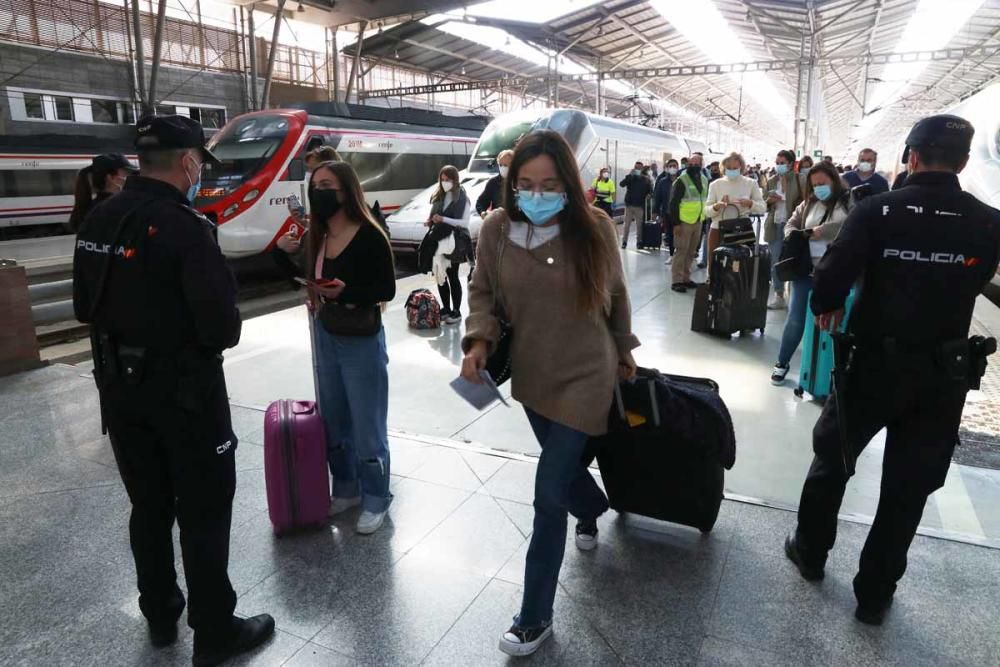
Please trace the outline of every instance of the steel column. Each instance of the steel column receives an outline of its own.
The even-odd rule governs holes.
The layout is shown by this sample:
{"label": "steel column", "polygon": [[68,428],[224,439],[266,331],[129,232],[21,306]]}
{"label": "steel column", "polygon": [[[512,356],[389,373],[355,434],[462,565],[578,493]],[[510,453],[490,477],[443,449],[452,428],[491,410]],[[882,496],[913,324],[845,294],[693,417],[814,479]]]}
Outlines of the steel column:
{"label": "steel column", "polygon": [[274,16],[274,27],[269,52],[262,99],[261,104],[262,109],[268,108],[270,100],[270,95],[273,77],[273,73],[277,50],[279,46],[278,42],[284,7],[286,0],[278,0],[277,10]]}
{"label": "steel column", "polygon": [[345,104],[355,86],[359,68],[365,31],[367,25],[365,21],[360,21],[359,26],[358,38],[355,49],[355,57],[352,63],[352,66],[345,92],[344,100]]}
{"label": "steel column", "polygon": [[249,39],[248,50],[249,48],[250,74],[250,82],[251,110],[259,110],[258,82],[258,60],[256,50],[256,41],[254,11],[255,4],[251,4],[248,9],[247,16]]}
{"label": "steel column", "polygon": [[141,29],[141,24],[139,4],[139,0],[131,0],[132,14],[132,29],[134,38],[135,52],[136,81],[139,95],[139,102],[142,108],[141,113],[149,113],[147,102],[144,67],[145,65],[144,46]]}
{"label": "steel column", "polygon": [[339,101],[340,77],[340,60],[339,55],[340,53],[337,34],[338,30],[336,26],[331,29],[332,37],[332,48],[333,67],[332,74],[333,90],[332,101]]}
{"label": "steel column", "polygon": [[166,0],[159,0],[158,4],[156,22],[154,35],[152,60],[150,68],[150,75],[147,108],[150,113],[154,113],[156,104],[156,93],[162,50],[163,31],[165,20],[166,4]]}

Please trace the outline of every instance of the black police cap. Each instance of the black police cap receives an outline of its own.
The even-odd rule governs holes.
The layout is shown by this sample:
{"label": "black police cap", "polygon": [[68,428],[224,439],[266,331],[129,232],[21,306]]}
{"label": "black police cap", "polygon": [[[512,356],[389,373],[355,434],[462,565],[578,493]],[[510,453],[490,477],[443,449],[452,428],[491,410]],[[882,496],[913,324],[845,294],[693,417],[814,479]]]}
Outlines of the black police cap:
{"label": "black police cap", "polygon": [[137,122],[136,131],[135,148],[140,151],[174,150],[190,148],[200,149],[204,161],[219,164],[219,160],[209,151],[205,147],[205,136],[202,126],[196,121],[187,117],[178,115],[170,115],[158,116],[153,115],[144,117]]}
{"label": "black police cap", "polygon": [[970,122],[958,116],[943,114],[926,117],[920,120],[913,126],[905,141],[906,149],[903,156],[903,163],[908,162],[909,148],[919,148],[937,147],[957,149],[965,153],[969,152],[975,129]]}
{"label": "black police cap", "polygon": [[127,159],[124,155],[115,153],[97,155],[93,158],[91,166],[93,170],[109,173],[123,168],[133,174],[139,173],[139,169]]}

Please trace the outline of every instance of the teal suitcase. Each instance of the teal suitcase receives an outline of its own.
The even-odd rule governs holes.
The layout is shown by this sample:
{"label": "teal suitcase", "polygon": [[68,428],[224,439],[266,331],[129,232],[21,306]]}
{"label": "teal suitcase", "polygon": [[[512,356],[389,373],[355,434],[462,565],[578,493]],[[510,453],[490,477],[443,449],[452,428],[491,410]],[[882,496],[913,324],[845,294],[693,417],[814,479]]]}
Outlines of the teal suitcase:
{"label": "teal suitcase", "polygon": [[[798,388],[794,392],[799,397],[808,392],[815,400],[824,400],[831,392],[831,380],[834,363],[833,340],[830,334],[817,328],[814,322],[811,307],[812,293],[810,292],[805,328],[802,342],[803,346]],[[845,303],[845,314],[839,329],[842,332],[846,330],[851,311],[855,298],[855,290],[852,289]]]}

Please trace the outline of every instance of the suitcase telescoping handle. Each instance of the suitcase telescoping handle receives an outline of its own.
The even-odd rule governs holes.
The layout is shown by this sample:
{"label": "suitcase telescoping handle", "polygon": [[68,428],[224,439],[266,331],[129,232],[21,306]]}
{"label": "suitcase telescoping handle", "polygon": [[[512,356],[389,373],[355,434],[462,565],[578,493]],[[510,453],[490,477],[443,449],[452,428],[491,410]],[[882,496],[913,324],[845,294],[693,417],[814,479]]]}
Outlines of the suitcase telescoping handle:
{"label": "suitcase telescoping handle", "polygon": [[316,321],[316,313],[307,307],[307,319],[310,341],[310,348],[312,363],[312,376],[314,387],[315,404],[317,413],[321,414],[320,405],[318,383],[318,363],[316,351],[314,326]]}
{"label": "suitcase telescoping handle", "polygon": [[[656,395],[655,379],[651,378],[646,380],[648,390],[649,394],[651,414],[654,426],[658,428],[661,424],[660,413]],[[628,420],[621,391],[621,383],[616,383],[614,390],[614,395],[615,403],[619,416],[624,423],[628,424]],[[628,382],[633,384],[641,380],[635,379]]]}

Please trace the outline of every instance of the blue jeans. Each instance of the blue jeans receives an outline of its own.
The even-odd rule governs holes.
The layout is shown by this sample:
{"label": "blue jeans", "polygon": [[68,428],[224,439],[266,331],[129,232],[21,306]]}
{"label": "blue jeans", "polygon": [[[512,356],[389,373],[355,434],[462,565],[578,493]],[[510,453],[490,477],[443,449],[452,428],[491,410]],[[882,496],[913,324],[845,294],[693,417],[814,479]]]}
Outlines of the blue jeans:
{"label": "blue jeans", "polygon": [[775,267],[780,258],[783,246],[784,236],[784,232],[783,225],[776,225],[777,229],[777,238],[768,243],[772,270],[771,278],[773,291],[777,294],[784,294],[785,290],[785,283],[778,279],[777,273]]}
{"label": "blue jeans", "polygon": [[389,491],[390,461],[387,432],[388,387],[387,356],[384,329],[372,336],[341,336],[328,333],[317,319],[314,323],[314,337],[317,368],[318,402],[326,426],[328,462],[333,479],[333,496],[339,498],[363,497],[362,509],[372,512],[384,512],[393,498]]}
{"label": "blue jeans", "polygon": [[783,331],[779,353],[778,364],[788,365],[801,341],[805,327],[806,319],[809,315],[808,310],[809,297],[812,289],[812,277],[805,277],[792,282],[788,313]]}
{"label": "blue jeans", "polygon": [[521,611],[515,621],[523,627],[537,627],[552,620],[552,610],[565,547],[567,528],[567,511],[581,521],[592,521],[609,509],[607,498],[581,460],[588,438],[586,434],[552,421],[526,408],[527,417],[542,449],[536,472],[534,503],[535,512],[532,535],[526,559],[524,592]]}

